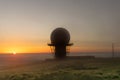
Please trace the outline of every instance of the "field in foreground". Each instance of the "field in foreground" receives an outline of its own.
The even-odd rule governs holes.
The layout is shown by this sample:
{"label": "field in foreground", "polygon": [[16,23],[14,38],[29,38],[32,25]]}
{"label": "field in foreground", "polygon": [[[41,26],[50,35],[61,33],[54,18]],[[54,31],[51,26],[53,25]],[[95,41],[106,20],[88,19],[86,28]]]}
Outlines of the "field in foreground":
{"label": "field in foreground", "polygon": [[107,58],[94,58],[92,59],[74,59],[56,60],[50,60],[34,62],[30,64],[18,65],[11,65],[7,68],[3,69],[0,70],[0,80],[120,80],[120,58],[113,58],[115,59]]}

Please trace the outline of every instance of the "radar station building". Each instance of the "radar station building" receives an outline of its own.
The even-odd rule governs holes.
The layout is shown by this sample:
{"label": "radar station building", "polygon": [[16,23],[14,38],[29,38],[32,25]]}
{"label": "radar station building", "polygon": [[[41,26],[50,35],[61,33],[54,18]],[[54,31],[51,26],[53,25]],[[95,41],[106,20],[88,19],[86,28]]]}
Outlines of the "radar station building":
{"label": "radar station building", "polygon": [[56,29],[52,31],[54,32],[52,32],[50,37],[51,41],[52,42],[47,45],[54,48],[53,49],[53,50],[55,58],[65,58],[67,53],[67,47],[69,47],[73,45],[73,43],[69,43],[70,41],[70,33],[64,28],[56,28]]}

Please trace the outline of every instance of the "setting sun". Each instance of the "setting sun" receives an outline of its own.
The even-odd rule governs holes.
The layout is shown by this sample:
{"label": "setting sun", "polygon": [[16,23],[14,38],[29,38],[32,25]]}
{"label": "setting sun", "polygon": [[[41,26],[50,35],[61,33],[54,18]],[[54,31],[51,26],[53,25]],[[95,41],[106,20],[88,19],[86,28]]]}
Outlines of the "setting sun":
{"label": "setting sun", "polygon": [[14,55],[17,53],[14,51],[13,54]]}

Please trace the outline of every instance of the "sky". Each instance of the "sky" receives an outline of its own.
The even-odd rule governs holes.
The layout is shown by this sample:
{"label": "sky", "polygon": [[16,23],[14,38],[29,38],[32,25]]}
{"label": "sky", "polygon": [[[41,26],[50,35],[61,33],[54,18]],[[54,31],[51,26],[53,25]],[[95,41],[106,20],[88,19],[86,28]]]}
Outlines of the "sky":
{"label": "sky", "polygon": [[71,41],[69,41],[75,44],[71,48],[71,52],[96,52],[111,51],[111,44],[114,43],[116,47],[116,51],[120,51],[120,0],[0,0],[0,53],[10,53],[16,51],[14,52],[21,53],[33,53],[46,52],[50,52],[50,49],[48,45],[47,47],[47,43],[50,43],[50,35],[53,30],[58,27],[62,27],[67,29],[70,32],[71,36]]}

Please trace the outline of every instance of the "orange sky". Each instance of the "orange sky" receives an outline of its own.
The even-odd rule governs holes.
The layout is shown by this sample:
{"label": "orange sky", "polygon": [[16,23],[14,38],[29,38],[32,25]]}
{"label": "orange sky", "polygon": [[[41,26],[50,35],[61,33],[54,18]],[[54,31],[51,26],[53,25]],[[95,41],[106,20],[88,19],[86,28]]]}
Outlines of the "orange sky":
{"label": "orange sky", "polygon": [[[50,42],[50,38],[49,40],[50,37],[48,37],[48,40],[25,40],[19,37],[15,38],[17,37],[13,38],[12,36],[12,38],[1,40],[0,45],[0,53],[14,53],[12,52],[21,53],[51,53],[51,48],[48,46],[47,45],[48,42]],[[70,51],[73,52],[111,52],[112,50],[112,44],[109,42],[89,42],[85,41],[87,42],[79,41],[73,41],[73,39],[70,41],[74,43],[74,45],[70,47]],[[115,44],[115,49],[116,51],[120,51],[119,45],[117,44]]]}
{"label": "orange sky", "polygon": [[[47,47],[47,42],[45,43],[35,44],[24,42],[17,42],[19,43],[15,42],[14,45],[11,41],[11,43],[7,43],[0,46],[0,53],[14,53],[12,52],[21,53],[51,53],[51,49],[48,45]],[[82,45],[81,43],[81,46],[75,45],[74,43],[74,45],[70,47],[70,52],[111,52],[112,50],[112,49],[111,45],[106,45],[108,46],[104,45],[103,46],[99,44],[97,45],[93,44],[95,45],[89,45],[91,44],[86,45]],[[116,51],[120,51],[120,49],[116,44],[115,49]]]}
{"label": "orange sky", "polygon": [[48,46],[47,47],[47,43],[45,43],[46,45],[45,47],[44,43],[31,43],[26,41],[18,40],[10,40],[12,41],[8,41],[1,43],[0,49],[0,53],[14,53],[12,52],[21,53],[39,53],[46,52],[50,52],[50,50]]}
{"label": "orange sky", "polygon": [[[51,51],[50,47],[48,46],[23,46],[25,47],[21,46],[23,47],[19,46],[7,46],[9,47],[4,47],[0,48],[0,52],[1,51],[0,53],[13,53],[13,52],[20,53],[46,53],[44,52],[50,53]],[[71,50],[69,51],[74,52],[102,52],[107,51],[105,52],[109,52],[112,50],[109,48],[103,48],[105,49],[101,48],[87,47],[71,47]]]}
{"label": "orange sky", "polygon": [[[26,41],[14,40],[15,41],[10,41],[2,43],[1,44],[0,49],[0,53],[14,53],[12,52],[21,53],[47,53],[45,52],[50,53],[51,51],[51,49],[48,45],[47,47],[47,42],[42,43],[38,43],[34,44],[36,43],[31,43]],[[81,43],[81,45],[80,46],[75,43],[74,44],[74,45],[70,47],[70,51],[73,52],[111,52],[111,45],[107,45],[93,44],[89,43],[87,44]]]}
{"label": "orange sky", "polygon": [[46,52],[50,52],[50,49],[48,45],[47,47],[47,43],[50,42],[50,35],[53,30],[58,27],[63,27],[67,29],[70,32],[71,36],[71,42],[75,44],[71,47],[71,52],[98,52],[98,51],[102,52],[106,51],[110,52],[111,50],[111,44],[115,42],[115,45],[116,51],[120,51],[120,4],[120,0],[0,0],[0,53],[10,53],[14,52],[19,53],[33,53]]}

